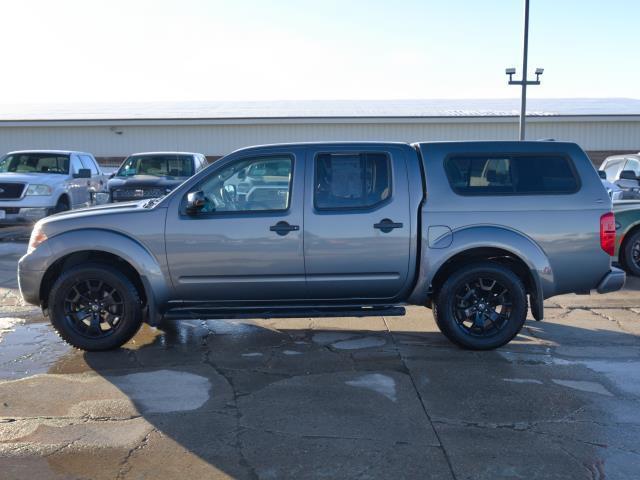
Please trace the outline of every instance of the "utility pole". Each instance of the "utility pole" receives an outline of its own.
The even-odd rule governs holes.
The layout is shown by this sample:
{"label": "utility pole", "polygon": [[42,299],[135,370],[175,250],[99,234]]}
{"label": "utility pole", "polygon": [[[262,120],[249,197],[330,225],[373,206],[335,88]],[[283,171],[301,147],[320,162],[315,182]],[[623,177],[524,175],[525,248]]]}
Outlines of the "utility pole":
{"label": "utility pole", "polygon": [[509,68],[504,71],[509,77],[509,85],[520,85],[522,90],[521,93],[521,107],[519,123],[519,138],[521,141],[525,139],[526,117],[527,85],[540,85],[540,76],[545,70],[541,68],[537,68],[535,72],[536,76],[536,80],[527,80],[528,56],[528,44],[529,22],[529,0],[524,0],[524,19],[523,52],[522,80],[513,80],[513,76],[516,72],[516,68]]}

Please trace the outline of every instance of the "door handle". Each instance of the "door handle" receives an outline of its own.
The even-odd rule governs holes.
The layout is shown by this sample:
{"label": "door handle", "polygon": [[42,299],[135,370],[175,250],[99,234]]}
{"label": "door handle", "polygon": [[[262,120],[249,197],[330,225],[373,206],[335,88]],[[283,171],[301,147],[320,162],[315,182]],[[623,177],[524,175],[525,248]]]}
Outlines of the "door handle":
{"label": "door handle", "polygon": [[384,233],[388,233],[397,228],[403,228],[403,223],[397,223],[387,218],[385,218],[378,223],[374,224],[374,228],[380,230]]}
{"label": "door handle", "polygon": [[283,236],[287,235],[290,231],[297,231],[301,228],[297,225],[291,225],[285,221],[281,221],[276,224],[270,227],[270,231],[276,232],[278,235]]}

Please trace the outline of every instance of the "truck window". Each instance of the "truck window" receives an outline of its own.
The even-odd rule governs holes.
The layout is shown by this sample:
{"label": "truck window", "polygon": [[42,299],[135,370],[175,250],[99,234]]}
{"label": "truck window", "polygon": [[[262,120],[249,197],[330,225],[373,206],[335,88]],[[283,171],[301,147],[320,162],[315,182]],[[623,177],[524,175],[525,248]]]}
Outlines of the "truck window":
{"label": "truck window", "polygon": [[489,195],[512,194],[520,195],[543,194],[568,194],[575,193],[579,188],[579,183],[569,158],[557,155],[502,155],[490,156],[467,156],[451,157],[446,160],[445,169],[452,189],[457,193],[463,195]]}
{"label": "truck window", "polygon": [[289,208],[293,163],[293,159],[288,156],[269,156],[244,159],[234,163],[210,176],[201,184],[200,188],[206,196],[207,202],[202,212],[207,213],[237,212],[274,211],[285,211]]}
{"label": "truck window", "polygon": [[96,166],[93,160],[88,156],[84,155],[80,155],[80,159],[83,166],[83,168],[91,170],[92,176],[98,175],[98,171]]}
{"label": "truck window", "polygon": [[391,197],[391,164],[389,155],[385,153],[326,153],[318,154],[315,159],[314,202],[316,209],[322,210],[371,208],[385,201]]}

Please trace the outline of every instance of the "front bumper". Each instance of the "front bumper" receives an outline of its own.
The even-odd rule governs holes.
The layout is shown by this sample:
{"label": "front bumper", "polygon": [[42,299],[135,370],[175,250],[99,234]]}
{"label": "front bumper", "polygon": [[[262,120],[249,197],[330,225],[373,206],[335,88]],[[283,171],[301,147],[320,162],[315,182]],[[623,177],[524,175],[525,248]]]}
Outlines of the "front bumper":
{"label": "front bumper", "polygon": [[40,289],[42,281],[47,269],[52,252],[46,241],[32,251],[27,253],[21,258],[18,263],[17,275],[20,292],[25,302],[35,305],[41,306],[40,295]]}
{"label": "front bumper", "polygon": [[624,271],[620,269],[615,267],[611,267],[611,271],[605,275],[598,285],[597,292],[601,294],[617,291],[621,289],[625,285],[626,275]]}
{"label": "front bumper", "polygon": [[31,224],[32,224],[49,215],[51,208],[49,207],[39,207],[15,208],[4,208],[0,207],[0,211],[4,211],[4,215],[0,214],[0,225]]}

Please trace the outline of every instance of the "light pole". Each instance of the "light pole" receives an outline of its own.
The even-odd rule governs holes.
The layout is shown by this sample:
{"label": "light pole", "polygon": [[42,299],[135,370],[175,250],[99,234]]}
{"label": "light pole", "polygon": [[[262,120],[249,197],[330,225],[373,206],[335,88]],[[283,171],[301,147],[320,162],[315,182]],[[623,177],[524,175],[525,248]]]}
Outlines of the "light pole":
{"label": "light pole", "polygon": [[516,72],[516,68],[508,68],[504,71],[509,77],[509,85],[519,85],[522,87],[521,100],[521,107],[519,125],[519,134],[520,140],[525,140],[526,104],[527,85],[540,85],[540,75],[544,73],[544,68],[537,68],[535,72],[536,80],[527,80],[528,56],[528,41],[529,19],[529,0],[525,0],[524,11],[524,27],[523,50],[523,71],[521,80],[513,80],[513,76]]}

